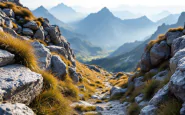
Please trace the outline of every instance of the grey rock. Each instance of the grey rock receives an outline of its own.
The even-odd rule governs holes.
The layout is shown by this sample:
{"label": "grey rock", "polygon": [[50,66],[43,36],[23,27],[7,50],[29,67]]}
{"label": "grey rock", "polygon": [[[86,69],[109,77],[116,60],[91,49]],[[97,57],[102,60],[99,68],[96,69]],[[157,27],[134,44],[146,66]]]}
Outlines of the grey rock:
{"label": "grey rock", "polygon": [[51,60],[51,64],[52,72],[59,78],[63,80],[64,78],[65,80],[65,75],[67,74],[66,65],[59,56],[55,55],[53,55]]}
{"label": "grey rock", "polygon": [[137,87],[142,86],[144,84],[143,79],[144,81],[144,77],[142,75],[141,77],[135,78],[134,81],[134,86]]}
{"label": "grey rock", "polygon": [[146,72],[150,70],[151,69],[151,65],[150,56],[149,52],[144,52],[144,53],[141,58],[140,63],[140,67],[142,71],[146,71]]}
{"label": "grey rock", "polygon": [[15,33],[21,34],[22,30],[22,27],[21,26],[17,24],[17,28],[15,28],[13,29],[17,32]]}
{"label": "grey rock", "polygon": [[176,52],[177,52],[182,49],[185,48],[185,36],[182,36],[178,38],[173,41],[171,48],[171,56],[174,56]]}
{"label": "grey rock", "polygon": [[157,92],[149,102],[150,105],[152,105],[156,106],[165,99],[169,92],[169,84],[166,85]]}
{"label": "grey rock", "polygon": [[147,101],[141,101],[139,104],[140,107],[142,108],[148,105],[149,102]]}
{"label": "grey rock", "polygon": [[157,43],[151,48],[150,53],[150,57],[151,63],[153,66],[157,66],[159,64],[163,61],[169,58],[171,51],[170,53],[170,48],[167,44],[166,41],[161,41],[159,44]]}
{"label": "grey rock", "polygon": [[47,46],[47,48],[52,52],[58,53],[59,54],[67,58],[65,59],[69,58],[68,57],[67,53],[64,47],[57,46],[53,45]]}
{"label": "grey rock", "polygon": [[173,40],[183,35],[183,32],[177,31],[175,32],[167,32],[165,36],[166,36],[167,40],[167,44],[170,45],[172,45]]}
{"label": "grey rock", "polygon": [[40,29],[39,28],[39,27],[35,21],[30,21],[23,25],[24,28],[28,28],[34,30]]}
{"label": "grey rock", "polygon": [[8,17],[14,18],[15,16],[15,15],[12,9],[6,8],[3,9],[3,10]]}
{"label": "grey rock", "polygon": [[28,105],[32,102],[35,97],[39,95],[42,89],[43,83],[43,78],[41,75],[31,71],[31,70],[21,65],[20,65],[14,64],[16,65],[10,65],[2,67],[0,67],[0,93],[1,101],[4,101],[14,103],[23,103],[27,105]]}
{"label": "grey rock", "polygon": [[164,81],[168,76],[168,70],[166,70],[159,72],[159,73],[152,77],[152,79],[160,81]]}
{"label": "grey rock", "polygon": [[3,66],[10,64],[14,61],[14,59],[15,55],[10,53],[10,52],[3,50],[0,49],[0,67]]}
{"label": "grey rock", "polygon": [[61,34],[58,26],[52,26],[50,27],[49,28],[48,32],[49,34],[51,39],[51,43],[52,42],[56,45],[60,44],[62,42],[61,38]]}
{"label": "grey rock", "polygon": [[128,89],[123,89],[119,87],[114,87],[110,90],[110,94],[111,98],[115,97],[116,96],[124,94],[127,90]]}
{"label": "grey rock", "polygon": [[27,36],[33,36],[33,34],[34,34],[32,30],[28,28],[23,28],[23,29],[22,33]]}
{"label": "grey rock", "polygon": [[38,64],[41,69],[46,70],[50,70],[51,68],[51,58],[52,56],[49,50],[50,49],[44,48],[46,47],[42,44],[38,42],[33,42],[32,45],[34,47],[36,56],[38,60],[38,63],[40,64]]}
{"label": "grey rock", "polygon": [[5,24],[5,20],[0,16],[0,24],[1,26]]}
{"label": "grey rock", "polygon": [[18,103],[13,104],[9,103],[4,103],[6,104],[0,104],[0,115],[35,115],[33,111],[28,107],[24,104]]}
{"label": "grey rock", "polygon": [[97,67],[94,65],[87,65],[88,68],[97,72],[101,73],[101,70]]}
{"label": "grey rock", "polygon": [[185,115],[185,104],[184,102],[180,111],[180,115]]}
{"label": "grey rock", "polygon": [[20,36],[12,29],[5,27],[3,28],[4,32],[11,34],[14,38],[20,38]]}
{"label": "grey rock", "polygon": [[44,31],[42,27],[40,27],[36,32],[34,35],[34,38],[39,39],[44,41],[45,39]]}
{"label": "grey rock", "polygon": [[96,106],[96,111],[103,111],[104,109],[105,108],[99,107],[101,106]]}
{"label": "grey rock", "polygon": [[79,81],[79,77],[77,73],[76,74],[76,69],[72,67],[69,67],[69,71],[71,79],[75,82],[78,83]]}
{"label": "grey rock", "polygon": [[143,99],[144,98],[144,94],[141,94],[136,97],[135,98],[135,102],[139,104]]}
{"label": "grey rock", "polygon": [[150,105],[146,106],[141,110],[140,115],[156,115],[156,110],[157,108],[153,105]]}
{"label": "grey rock", "polygon": [[11,29],[13,28],[13,25],[12,20],[11,20],[8,18],[6,18],[5,21],[6,26]]}

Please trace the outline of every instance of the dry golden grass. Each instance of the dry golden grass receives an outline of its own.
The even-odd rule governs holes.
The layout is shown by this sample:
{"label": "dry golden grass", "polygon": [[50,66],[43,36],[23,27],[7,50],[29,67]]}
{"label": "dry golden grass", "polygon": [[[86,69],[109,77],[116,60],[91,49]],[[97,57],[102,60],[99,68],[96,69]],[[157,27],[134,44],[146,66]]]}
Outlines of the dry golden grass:
{"label": "dry golden grass", "polygon": [[154,44],[159,43],[167,38],[166,37],[164,34],[160,34],[157,39],[153,40],[150,41],[147,46],[145,50],[146,51],[148,51],[152,48]]}
{"label": "dry golden grass", "polygon": [[184,28],[183,27],[179,27],[177,28],[171,28],[167,31],[170,32],[174,32],[179,31],[183,31]]}
{"label": "dry golden grass", "polygon": [[111,85],[120,87],[124,87],[128,82],[128,76],[124,75],[122,77],[121,75],[119,79],[112,79],[108,81],[112,84]]}
{"label": "dry golden grass", "polygon": [[61,55],[56,52],[52,52],[52,55],[57,55],[61,57],[59,58],[63,59],[61,60],[65,62],[64,63],[68,66],[72,66],[72,63],[62,55]]}

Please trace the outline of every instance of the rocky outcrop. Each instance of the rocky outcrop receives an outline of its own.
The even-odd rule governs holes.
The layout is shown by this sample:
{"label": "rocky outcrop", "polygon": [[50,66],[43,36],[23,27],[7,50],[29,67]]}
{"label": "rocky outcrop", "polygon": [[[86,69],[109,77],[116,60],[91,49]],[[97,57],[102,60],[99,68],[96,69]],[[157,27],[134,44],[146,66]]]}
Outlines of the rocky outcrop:
{"label": "rocky outcrop", "polygon": [[157,108],[153,105],[147,105],[149,106],[145,106],[141,111],[140,115],[156,115],[156,110]]}
{"label": "rocky outcrop", "polygon": [[59,56],[55,55],[53,55],[51,61],[51,65],[52,71],[58,78],[63,80],[64,78],[65,80],[65,76],[67,72],[66,67],[66,65]]}
{"label": "rocky outcrop", "polygon": [[113,98],[117,96],[123,95],[127,90],[128,89],[123,89],[119,87],[113,87],[110,91],[110,98]]}
{"label": "rocky outcrop", "polygon": [[14,60],[15,55],[10,53],[11,52],[8,52],[4,50],[1,50],[0,48],[0,67],[3,66],[8,65],[6,64],[11,64]]}
{"label": "rocky outcrop", "polygon": [[0,67],[0,93],[1,101],[4,101],[14,103],[18,102],[19,103],[23,103],[27,105],[29,105],[36,96],[39,95],[42,89],[43,83],[43,79],[41,75],[31,71],[31,70],[21,65],[7,65],[9,66]]}
{"label": "rocky outcrop", "polygon": [[167,40],[167,44],[170,45],[172,45],[174,39],[175,39],[183,35],[183,32],[179,31],[175,31],[177,32],[167,32],[165,36],[166,36]]}
{"label": "rocky outcrop", "polygon": [[76,73],[76,69],[71,67],[69,67],[69,71],[71,79],[75,82],[78,83],[79,81],[79,75],[80,74]]}
{"label": "rocky outcrop", "polygon": [[150,56],[149,52],[145,52],[142,56],[141,60],[140,61],[140,67],[142,71],[149,71],[151,69],[151,65]]}
{"label": "rocky outcrop", "polygon": [[30,108],[23,104],[19,103],[12,104],[10,103],[6,103],[4,104],[0,104],[0,115],[36,115],[34,113]]}

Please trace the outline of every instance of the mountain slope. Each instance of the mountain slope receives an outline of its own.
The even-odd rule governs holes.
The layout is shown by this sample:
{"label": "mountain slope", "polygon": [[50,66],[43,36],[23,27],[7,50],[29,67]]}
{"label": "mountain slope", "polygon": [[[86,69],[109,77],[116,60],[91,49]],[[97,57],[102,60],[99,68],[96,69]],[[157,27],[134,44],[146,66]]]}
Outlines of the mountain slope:
{"label": "mountain slope", "polygon": [[[147,43],[148,45],[148,42],[157,38],[159,34],[166,33],[169,28],[174,28],[185,25],[184,24],[185,16],[185,12],[182,12],[180,16],[177,23],[176,24],[168,25],[162,24],[164,25],[159,26],[155,33],[148,39],[146,40],[141,44],[137,47],[131,51],[125,54],[110,58],[106,58],[94,60],[88,63],[93,64],[95,64],[105,68],[106,69],[110,71],[116,72],[121,71],[131,71],[135,68],[139,61],[141,57],[146,46]],[[112,66],[113,65],[115,66]]]}
{"label": "mountain slope", "polygon": [[123,20],[126,19],[131,19],[140,17],[142,15],[135,14],[129,11],[113,11],[113,14],[117,17]]}
{"label": "mountain slope", "polygon": [[57,26],[62,27],[66,29],[71,29],[71,27],[70,27],[66,24],[58,19],[50,13],[49,12],[47,9],[42,6],[39,7],[33,11],[33,14],[37,17],[42,17],[47,18],[50,22],[52,24],[59,25]]}
{"label": "mountain slope", "polygon": [[62,4],[57,4],[59,5],[55,6],[49,10],[54,16],[63,21],[67,23],[67,22],[71,22],[79,20],[84,17],[83,16],[83,15],[77,12],[73,9],[71,7],[64,5],[66,4],[60,3]]}
{"label": "mountain slope", "polygon": [[156,22],[159,24],[163,24],[163,23],[171,25],[169,24],[175,24],[177,22],[180,15],[181,14],[171,14],[167,16],[168,17],[163,18]]}
{"label": "mountain slope", "polygon": [[122,45],[123,43],[133,41],[138,40],[145,37],[146,36],[150,35],[155,29],[156,27],[156,25],[145,16],[136,19],[126,20],[122,20],[116,17],[105,7],[100,11],[96,13],[93,13],[89,15],[84,19],[76,23],[76,31],[80,33],[82,33],[88,36],[91,42],[100,46],[102,46],[108,48],[116,47]]}

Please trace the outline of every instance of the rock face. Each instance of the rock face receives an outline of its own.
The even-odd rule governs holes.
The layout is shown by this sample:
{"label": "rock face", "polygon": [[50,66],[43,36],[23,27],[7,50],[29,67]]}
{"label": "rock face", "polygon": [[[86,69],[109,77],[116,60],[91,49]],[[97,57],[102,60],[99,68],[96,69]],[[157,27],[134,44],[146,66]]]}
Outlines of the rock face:
{"label": "rock face", "polygon": [[171,50],[172,48],[171,55],[174,56],[176,52],[177,52],[181,49],[185,48],[185,36],[182,36],[174,40],[171,47],[172,47]]}
{"label": "rock face", "polygon": [[4,103],[6,104],[0,104],[0,115],[36,115],[34,113],[30,108],[23,104],[19,103],[12,104],[8,103]]}
{"label": "rock face", "polygon": [[175,31],[177,32],[167,32],[165,36],[166,36],[167,40],[167,44],[170,45],[173,43],[173,40],[183,35],[183,32],[179,31]]}
{"label": "rock face", "polygon": [[43,84],[43,79],[41,75],[36,73],[21,65],[10,65],[8,66],[0,67],[0,94],[1,100],[13,103],[17,102],[19,103],[23,103],[27,105],[29,105],[34,98],[41,92]]}
{"label": "rock face", "polygon": [[23,34],[27,36],[33,36],[33,34],[34,34],[32,30],[28,28],[23,28]]}
{"label": "rock face", "polygon": [[29,21],[29,22],[23,25],[23,27],[28,28],[32,30],[38,30],[39,28],[39,27],[35,21]]}
{"label": "rock face", "polygon": [[36,32],[34,35],[34,38],[41,40],[43,40],[44,42],[45,38],[43,27],[40,27]]}
{"label": "rock face", "polygon": [[1,50],[0,48],[0,67],[3,66],[4,66],[13,62],[14,60],[15,55],[10,53],[11,52],[8,52],[4,50]]}
{"label": "rock face", "polygon": [[71,79],[75,82],[77,82],[75,83],[79,82],[79,76],[76,72],[76,69],[71,67],[69,67],[69,71]]}
{"label": "rock face", "polygon": [[153,105],[147,105],[149,106],[145,106],[141,111],[140,115],[156,115],[156,110],[157,108]]}
{"label": "rock face", "polygon": [[145,52],[142,56],[140,63],[141,70],[144,71],[149,71],[151,67],[150,54],[147,52]]}
{"label": "rock face", "polygon": [[64,78],[65,80],[65,76],[67,72],[66,68],[66,64],[62,61],[60,57],[56,55],[53,55],[51,61],[51,67],[54,74],[59,78],[63,80]]}
{"label": "rock face", "polygon": [[45,48],[44,45],[40,44],[42,43],[37,42],[33,42],[32,45],[34,47],[36,56],[37,56],[38,62],[39,64],[37,65],[39,65],[41,69],[46,70],[52,69],[51,68],[51,58],[52,56],[49,50],[50,49]]}
{"label": "rock face", "polygon": [[171,51],[170,53],[170,48],[165,41],[163,41],[158,44],[156,44],[151,48],[150,53],[150,58],[152,66],[156,66],[162,62],[163,61],[169,58]]}
{"label": "rock face", "polygon": [[124,94],[127,90],[128,89],[123,89],[119,87],[113,87],[110,91],[111,98],[115,98],[113,97],[118,96]]}
{"label": "rock face", "polygon": [[66,51],[64,47],[62,47],[51,45],[52,46],[47,46],[48,49],[52,52],[58,53],[59,54],[67,58],[68,60],[68,56]]}

